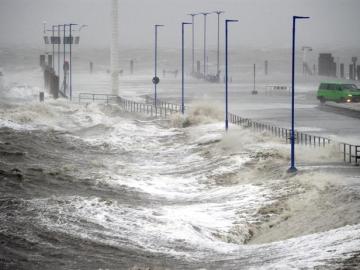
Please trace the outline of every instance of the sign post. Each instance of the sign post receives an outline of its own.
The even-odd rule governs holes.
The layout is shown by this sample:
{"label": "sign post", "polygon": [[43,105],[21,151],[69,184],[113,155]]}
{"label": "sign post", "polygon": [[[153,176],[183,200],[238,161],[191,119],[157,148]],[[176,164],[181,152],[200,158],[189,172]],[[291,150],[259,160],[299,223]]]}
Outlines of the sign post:
{"label": "sign post", "polygon": [[154,104],[156,108],[157,106],[157,85],[160,81],[158,77],[157,76],[157,39],[158,27],[162,27],[165,25],[156,25],[158,24],[154,25],[155,31],[155,50],[154,73],[153,83],[154,85]]}

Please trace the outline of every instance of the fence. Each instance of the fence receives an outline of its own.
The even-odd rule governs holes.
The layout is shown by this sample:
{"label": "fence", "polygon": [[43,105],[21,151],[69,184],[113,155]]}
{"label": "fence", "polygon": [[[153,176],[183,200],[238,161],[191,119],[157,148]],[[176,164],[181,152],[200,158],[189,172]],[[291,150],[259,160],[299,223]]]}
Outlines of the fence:
{"label": "fence", "polygon": [[80,93],[79,96],[79,103],[80,103],[85,100],[86,101],[93,101],[91,102],[100,101],[105,101],[107,105],[108,104],[112,103],[115,104],[117,103],[118,96],[116,95],[103,94],[85,93]]}
{"label": "fence", "polygon": [[288,86],[284,85],[265,85],[264,90],[265,88],[265,95],[290,95],[290,90],[292,89]]}
{"label": "fence", "polygon": [[175,104],[167,103],[162,101],[157,104],[157,106],[150,104],[140,102],[136,102],[131,100],[125,99],[116,95],[103,94],[83,93],[79,93],[79,103],[82,103],[84,101],[93,101],[91,102],[99,101],[104,102],[107,104],[117,104],[121,106],[125,111],[138,113],[142,113],[153,117],[157,117],[159,116],[163,117],[167,117],[173,114],[181,112],[181,106]]}
{"label": "fence", "polygon": [[[325,147],[331,144],[337,145],[340,152],[343,156],[343,161],[352,164],[359,165],[360,157],[360,146],[346,143],[341,143],[333,141],[330,139],[320,136],[313,135],[297,131],[295,131],[295,143],[298,144],[314,147]],[[290,141],[291,130],[289,129],[283,128],[268,124],[263,123],[246,118],[241,117],[231,113],[229,113],[229,121],[234,124],[246,127],[261,132],[265,131],[276,137],[285,139],[288,144]]]}
{"label": "fence", "polygon": [[[181,112],[181,106],[179,105],[159,100],[157,102],[157,106],[154,105],[154,98],[145,95],[146,103],[137,102],[114,95],[101,94],[83,93],[79,93],[79,104],[82,100],[99,101],[104,101],[108,104],[112,102],[121,106],[125,111],[145,114],[154,117],[166,117]],[[313,135],[297,131],[295,131],[295,143],[316,148],[317,147],[325,147],[331,144],[336,145],[343,156],[344,162],[352,164],[359,165],[360,161],[360,146],[344,143],[335,142],[330,139],[320,136]],[[279,138],[285,139],[288,144],[290,141],[291,130],[289,129],[268,124],[241,117],[232,113],[229,113],[229,121],[233,124],[252,129],[259,132],[267,132],[272,135]]]}
{"label": "fence", "polygon": [[173,104],[163,102],[159,103],[157,103],[157,106],[150,104],[145,103],[137,102],[119,97],[118,97],[117,101],[120,106],[125,110],[129,112],[131,112],[144,113],[144,114],[157,117],[158,116],[168,117],[169,116],[180,112],[181,106]]}
{"label": "fence", "polygon": [[[157,102],[157,106],[164,108],[170,109],[172,110],[176,110],[177,112],[181,112],[181,105],[180,105],[173,103],[168,102],[161,100],[158,99]],[[151,104],[154,106],[155,106],[155,100],[152,96],[146,95],[144,97],[146,103]],[[184,106],[184,110],[187,110],[188,107],[186,106]]]}
{"label": "fence", "polygon": [[343,143],[339,143],[340,150],[343,154],[343,158],[346,163],[355,164],[355,165],[359,165],[360,157],[360,146],[358,145],[354,145]]}

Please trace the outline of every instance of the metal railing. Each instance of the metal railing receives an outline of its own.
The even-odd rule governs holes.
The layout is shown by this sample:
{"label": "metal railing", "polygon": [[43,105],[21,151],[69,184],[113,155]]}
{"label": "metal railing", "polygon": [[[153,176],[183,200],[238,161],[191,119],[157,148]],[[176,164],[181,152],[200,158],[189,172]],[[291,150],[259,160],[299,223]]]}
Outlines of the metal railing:
{"label": "metal railing", "polygon": [[[305,133],[297,131],[295,131],[295,143],[297,144],[314,147],[325,147],[331,144],[333,145],[337,145],[340,153],[343,155],[343,161],[347,163],[358,165],[360,164],[360,146],[346,143],[332,141],[331,139],[324,137]],[[255,130],[261,132],[267,132],[276,137],[285,139],[287,143],[290,143],[291,130],[289,129],[276,126],[252,120],[247,118],[243,118],[235,114],[229,113],[229,121],[234,124]]]}
{"label": "metal railing", "polygon": [[[157,102],[157,106],[164,108],[165,108],[178,111],[179,112],[181,112],[181,105],[164,101],[165,100],[159,100],[158,98]],[[152,96],[146,95],[144,96],[146,104],[150,104],[155,105],[155,100]],[[185,110],[189,107],[185,106],[184,105],[184,110]]]}
{"label": "metal railing", "polygon": [[265,95],[290,95],[290,92],[291,88],[289,86],[285,85],[265,85],[264,90]]}
{"label": "metal railing", "polygon": [[[137,113],[142,113],[154,117],[167,117],[181,112],[181,105],[171,103],[160,100],[157,101],[157,106],[154,105],[154,99],[149,96],[145,96],[146,101],[145,103],[137,102],[114,95],[101,94],[83,93],[79,93],[79,104],[82,100],[99,101],[105,101],[107,104],[112,103],[120,105],[123,109],[125,111]],[[295,131],[295,143],[316,148],[317,147],[325,147],[331,145],[337,145],[340,153],[343,155],[343,161],[347,163],[358,165],[360,164],[360,145],[354,145],[346,143],[332,141],[331,139],[324,137],[305,133],[299,131]],[[291,130],[273,125],[241,117],[232,113],[229,113],[229,121],[233,124],[252,129],[259,132],[266,132],[278,138],[285,139],[287,143],[290,143]],[[189,109],[189,106],[184,108]]]}
{"label": "metal railing", "polygon": [[107,104],[116,104],[121,106],[124,111],[132,112],[137,113],[142,113],[154,117],[167,117],[173,114],[181,112],[181,106],[174,104],[168,103],[161,101],[155,106],[151,104],[141,102],[137,102],[120,97],[116,95],[104,94],[84,93],[80,93],[78,99],[79,103],[86,102],[95,102],[97,101],[104,102]]}
{"label": "metal railing", "polygon": [[339,143],[339,147],[342,154],[343,154],[343,158],[346,163],[354,164],[359,165],[360,163],[360,146],[358,145],[353,145],[345,143]]}
{"label": "metal railing", "polygon": [[79,103],[80,103],[83,101],[93,101],[91,102],[100,101],[105,101],[106,103],[107,104],[114,103],[112,104],[117,103],[118,96],[117,95],[103,94],[85,93],[80,93],[78,97]]}
{"label": "metal railing", "polygon": [[169,116],[180,112],[181,106],[177,105],[178,106],[170,106],[170,104],[164,102],[160,103],[156,106],[152,104],[137,102],[131,100],[125,99],[121,97],[117,97],[117,103],[126,111],[131,112],[142,113],[155,117],[161,116],[163,117],[167,117]]}

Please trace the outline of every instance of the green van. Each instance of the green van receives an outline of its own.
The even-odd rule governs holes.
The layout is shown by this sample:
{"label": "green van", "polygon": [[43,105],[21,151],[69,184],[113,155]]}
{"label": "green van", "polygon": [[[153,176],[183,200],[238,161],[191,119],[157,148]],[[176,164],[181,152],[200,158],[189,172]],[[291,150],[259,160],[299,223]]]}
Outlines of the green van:
{"label": "green van", "polygon": [[319,102],[324,103],[325,101],[346,102],[359,102],[360,100],[360,91],[355,84],[337,83],[322,82],[319,87],[318,91],[317,92],[317,98],[321,101]]}

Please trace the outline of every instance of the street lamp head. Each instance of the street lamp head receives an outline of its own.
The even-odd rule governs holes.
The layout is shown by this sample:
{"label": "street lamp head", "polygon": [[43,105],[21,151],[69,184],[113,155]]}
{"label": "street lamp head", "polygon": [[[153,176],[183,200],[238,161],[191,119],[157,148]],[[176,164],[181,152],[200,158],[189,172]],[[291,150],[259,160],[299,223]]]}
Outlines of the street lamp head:
{"label": "street lamp head", "polygon": [[193,17],[201,14],[202,13],[188,13],[190,14],[186,14]]}
{"label": "street lamp head", "polygon": [[199,14],[201,14],[205,16],[208,16],[206,15],[211,14],[211,12],[202,12]]}
{"label": "street lamp head", "polygon": [[154,26],[155,28],[160,27],[164,27],[164,25],[155,24]]}
{"label": "street lamp head", "polygon": [[225,13],[225,11],[214,11],[211,13],[214,13],[219,15]]}
{"label": "street lamp head", "polygon": [[233,22],[238,22],[239,20],[226,19],[225,21],[226,23]]}
{"label": "street lamp head", "polygon": [[308,19],[311,17],[299,16],[293,16],[293,18],[294,20],[299,19]]}
{"label": "street lamp head", "polygon": [[182,22],[182,25],[191,25],[193,23],[186,22]]}

